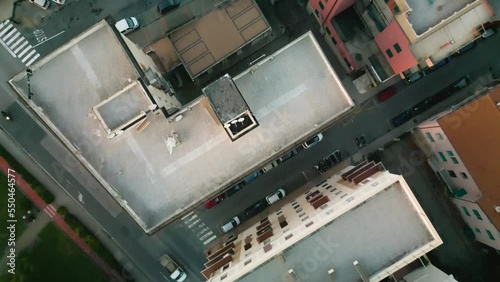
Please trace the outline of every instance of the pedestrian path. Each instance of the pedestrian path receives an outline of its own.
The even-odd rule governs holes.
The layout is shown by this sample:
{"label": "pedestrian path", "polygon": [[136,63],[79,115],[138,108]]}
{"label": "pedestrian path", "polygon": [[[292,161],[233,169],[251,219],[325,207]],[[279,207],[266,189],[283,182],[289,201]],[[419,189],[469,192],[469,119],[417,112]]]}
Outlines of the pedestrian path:
{"label": "pedestrian path", "polygon": [[217,238],[217,234],[216,236],[213,231],[203,222],[201,220],[194,212],[192,212],[188,214],[181,218],[182,223],[190,230],[192,231],[201,242],[203,242],[203,246],[208,244]]}
{"label": "pedestrian path", "polygon": [[[86,254],[87,254],[92,261],[97,265],[114,281],[124,281],[121,276],[106,263],[102,258],[92,251],[88,245],[82,240],[76,232],[71,229],[61,216],[59,216],[54,206],[47,204],[32,188],[22,177],[21,175],[14,173],[17,187],[39,208],[45,211],[56,225],[59,228]],[[8,163],[0,156],[0,170],[7,174],[10,167]],[[11,175],[12,171],[10,171]]]}
{"label": "pedestrian path", "polygon": [[9,52],[13,57],[21,59],[21,62],[28,67],[36,61],[40,56],[40,55],[34,48],[9,20],[6,21],[0,24],[0,44],[4,46]]}

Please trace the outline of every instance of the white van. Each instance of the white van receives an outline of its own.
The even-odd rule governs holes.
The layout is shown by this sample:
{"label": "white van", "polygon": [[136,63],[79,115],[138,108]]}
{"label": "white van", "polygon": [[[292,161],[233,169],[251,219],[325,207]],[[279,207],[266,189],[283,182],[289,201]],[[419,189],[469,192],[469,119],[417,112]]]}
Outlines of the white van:
{"label": "white van", "polygon": [[241,222],[238,216],[234,216],[234,217],[230,219],[221,226],[221,230],[225,233],[226,233],[233,229],[241,223]]}
{"label": "white van", "polygon": [[48,9],[50,5],[50,1],[48,0],[28,0],[32,3],[46,10]]}

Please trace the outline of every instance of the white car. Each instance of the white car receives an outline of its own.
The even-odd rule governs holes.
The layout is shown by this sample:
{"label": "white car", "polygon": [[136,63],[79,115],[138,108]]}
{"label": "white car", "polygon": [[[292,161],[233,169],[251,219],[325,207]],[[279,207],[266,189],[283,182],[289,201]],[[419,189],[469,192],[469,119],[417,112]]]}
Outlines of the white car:
{"label": "white car", "polygon": [[306,149],[307,149],[315,145],[320,142],[323,138],[323,137],[322,133],[319,133],[319,134],[307,141],[302,144],[303,148]]}
{"label": "white car", "polygon": [[32,3],[46,10],[48,9],[50,5],[50,1],[48,0],[30,0],[30,3]]}
{"label": "white car", "polygon": [[233,229],[241,223],[241,222],[238,216],[235,216],[222,225],[221,228],[224,233],[226,233]]}
{"label": "white car", "polygon": [[130,17],[129,18],[125,18],[119,21],[115,24],[116,29],[121,33],[124,34],[126,34],[138,28],[139,27],[139,23],[136,17]]}
{"label": "white car", "polygon": [[263,167],[262,170],[263,173],[267,173],[267,172],[275,167],[277,167],[279,164],[276,160],[272,162]]}
{"label": "white car", "polygon": [[284,189],[280,188],[274,192],[270,194],[266,197],[266,200],[268,203],[270,205],[278,201],[283,198],[286,194]]}

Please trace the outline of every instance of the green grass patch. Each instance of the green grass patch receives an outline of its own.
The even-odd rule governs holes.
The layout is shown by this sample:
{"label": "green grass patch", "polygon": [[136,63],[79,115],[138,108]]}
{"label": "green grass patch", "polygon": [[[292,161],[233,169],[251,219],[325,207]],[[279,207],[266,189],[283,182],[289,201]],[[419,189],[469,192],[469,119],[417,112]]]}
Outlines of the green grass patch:
{"label": "green grass patch", "polygon": [[10,167],[20,174],[27,183],[30,184],[34,191],[48,204],[52,203],[56,198],[47,190],[20,164],[17,161],[4,147],[0,146],[0,155],[8,162]]}
{"label": "green grass patch", "polygon": [[[28,210],[34,210],[34,204],[16,187],[14,199],[15,197],[15,219],[17,219],[16,228],[16,239],[20,238],[21,235],[27,226],[22,218],[23,214],[24,216]],[[8,179],[6,175],[0,172],[0,222],[4,225],[9,225],[6,220],[13,219],[9,217],[8,210]],[[5,249],[10,233],[10,231],[5,228],[0,228],[0,251]]]}
{"label": "green grass patch", "polygon": [[0,276],[0,281],[11,282],[38,281],[61,281],[84,282],[92,281],[97,282],[101,281],[104,282],[110,280],[101,269],[90,260],[88,256],[81,251],[76,244],[72,241],[59,229],[53,223],[49,223],[39,235],[37,241],[29,248],[19,254],[16,261],[16,274],[14,275],[7,273]]}

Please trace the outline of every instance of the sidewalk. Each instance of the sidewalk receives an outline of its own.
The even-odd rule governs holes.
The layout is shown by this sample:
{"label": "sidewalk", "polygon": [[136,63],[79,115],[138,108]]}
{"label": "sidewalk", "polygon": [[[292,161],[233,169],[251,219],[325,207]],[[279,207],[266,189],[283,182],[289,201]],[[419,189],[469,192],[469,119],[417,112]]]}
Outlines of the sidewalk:
{"label": "sidewalk", "polygon": [[4,0],[0,1],[0,22],[2,22],[10,18],[11,17],[14,5],[14,2],[16,2],[16,0]]}
{"label": "sidewalk", "polygon": [[[89,256],[91,260],[95,263],[114,281],[124,281],[116,271],[110,268],[108,264],[104,261],[96,254],[85,243],[66,223],[63,218],[56,213],[54,213],[55,210],[53,206],[49,205],[35,193],[31,187],[20,175],[16,173],[16,183],[20,190],[36,205],[50,217],[52,217],[53,221],[70,239],[74,241],[81,250]],[[9,165],[4,159],[0,157],[0,169],[6,173],[9,169]]]}
{"label": "sidewalk", "polygon": [[[29,224],[20,237],[16,241],[16,253],[20,253],[29,246],[35,241],[39,234],[50,221],[51,217],[45,212],[40,212],[37,217],[35,221]],[[6,264],[8,260],[7,256],[9,252],[8,252],[6,248],[6,252],[0,260],[0,273],[3,273],[5,269],[8,269]]]}

